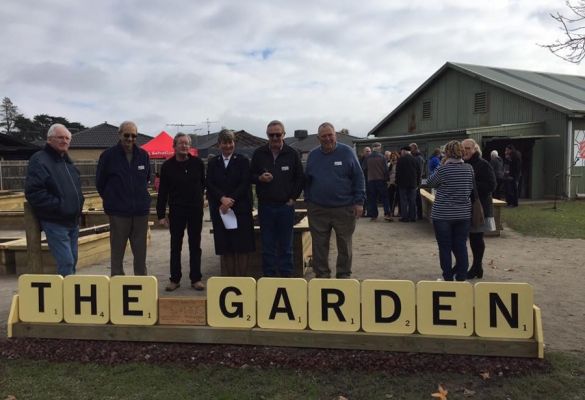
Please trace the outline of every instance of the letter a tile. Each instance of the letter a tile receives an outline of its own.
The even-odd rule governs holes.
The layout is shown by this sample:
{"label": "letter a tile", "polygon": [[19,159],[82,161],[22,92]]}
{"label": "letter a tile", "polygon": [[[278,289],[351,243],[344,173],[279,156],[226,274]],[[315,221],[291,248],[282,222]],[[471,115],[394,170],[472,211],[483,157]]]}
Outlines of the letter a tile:
{"label": "letter a tile", "polygon": [[358,331],[360,328],[360,282],[354,279],[320,279],[316,278],[309,281],[309,326],[311,330],[334,331]]}
{"label": "letter a tile", "polygon": [[130,325],[153,325],[157,323],[158,307],[158,285],[156,277],[152,276],[115,276],[110,279],[110,319],[113,324]]}
{"label": "letter a tile", "polygon": [[20,320],[25,322],[60,323],[63,319],[63,277],[60,275],[50,275],[24,274],[18,278],[19,307],[19,312]]}
{"label": "letter a tile", "polygon": [[207,280],[207,306],[208,324],[213,327],[224,328],[253,328],[256,324],[256,281],[250,277],[213,277]]}
{"label": "letter a tile", "polygon": [[257,283],[258,326],[262,328],[278,329],[301,330],[305,329],[307,325],[307,281],[301,278],[262,278]]}
{"label": "letter a tile", "polygon": [[71,275],[64,278],[63,285],[64,309],[64,320],[68,323],[91,324],[105,324],[109,322],[109,314],[110,304],[109,287],[110,277],[101,275]]}
{"label": "letter a tile", "polygon": [[475,330],[477,335],[482,337],[527,339],[533,337],[533,287],[526,283],[494,283],[484,282],[475,284]]}

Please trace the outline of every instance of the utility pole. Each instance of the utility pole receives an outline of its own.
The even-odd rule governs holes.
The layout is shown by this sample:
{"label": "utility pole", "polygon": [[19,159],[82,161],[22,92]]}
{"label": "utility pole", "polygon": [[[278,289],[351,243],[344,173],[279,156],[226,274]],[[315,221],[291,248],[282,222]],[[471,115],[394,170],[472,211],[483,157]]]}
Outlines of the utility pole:
{"label": "utility pole", "polygon": [[210,132],[210,125],[212,124],[219,123],[219,121],[210,121],[209,118],[205,118],[207,119],[201,123],[207,123],[207,133],[209,136]]}

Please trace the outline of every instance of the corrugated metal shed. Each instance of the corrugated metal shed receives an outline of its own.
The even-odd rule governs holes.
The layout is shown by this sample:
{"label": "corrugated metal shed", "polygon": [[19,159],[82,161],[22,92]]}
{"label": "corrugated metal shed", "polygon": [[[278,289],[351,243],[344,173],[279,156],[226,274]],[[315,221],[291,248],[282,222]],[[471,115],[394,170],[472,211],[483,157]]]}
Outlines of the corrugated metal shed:
{"label": "corrugated metal shed", "polygon": [[479,79],[511,91],[566,113],[585,113],[585,77],[581,76],[568,75],[500,68],[458,63],[447,63],[446,65],[465,73],[474,75]]}
{"label": "corrugated metal shed", "polygon": [[447,62],[412,93],[399,105],[373,128],[367,135],[374,134],[382,127],[386,125],[419,95],[427,89],[442,75],[448,70],[454,70],[465,74],[473,78],[519,95],[568,115],[577,114],[585,114],[585,76],[568,75],[493,67],[459,63]]}

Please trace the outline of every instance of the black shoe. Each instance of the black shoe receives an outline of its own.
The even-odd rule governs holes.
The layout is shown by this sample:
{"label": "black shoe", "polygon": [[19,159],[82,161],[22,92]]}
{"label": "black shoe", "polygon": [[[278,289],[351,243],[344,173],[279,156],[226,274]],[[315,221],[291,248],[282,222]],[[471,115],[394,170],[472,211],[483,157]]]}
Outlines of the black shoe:
{"label": "black shoe", "polygon": [[400,218],[399,221],[402,222],[409,222],[409,219],[407,218]]}
{"label": "black shoe", "polygon": [[467,279],[482,279],[483,275],[483,268],[481,267],[472,267],[467,273]]}

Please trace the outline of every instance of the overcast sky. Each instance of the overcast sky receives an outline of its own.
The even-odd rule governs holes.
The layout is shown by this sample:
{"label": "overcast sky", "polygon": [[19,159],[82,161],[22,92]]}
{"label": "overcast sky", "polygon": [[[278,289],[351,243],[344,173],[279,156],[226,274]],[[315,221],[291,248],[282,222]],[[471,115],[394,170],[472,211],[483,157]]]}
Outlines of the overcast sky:
{"label": "overcast sky", "polygon": [[585,66],[577,66],[559,59],[536,44],[553,42],[562,35],[549,13],[565,9],[563,0],[471,1],[318,0],[216,1],[182,0],[148,1],[19,0],[3,2],[0,12],[0,72],[0,98],[8,96],[24,115],[30,118],[41,113],[64,117],[91,126],[107,121],[115,125],[127,119],[136,121],[140,132],[154,136],[163,129],[174,135],[178,129],[167,124],[194,124],[198,126],[178,128],[190,133],[206,133],[209,118],[211,132],[223,127],[264,135],[266,123],[273,119],[282,119],[290,136],[295,129],[306,129],[313,134],[321,122],[330,120],[338,129],[347,128],[352,135],[363,136],[447,61],[512,68],[582,75]]}

